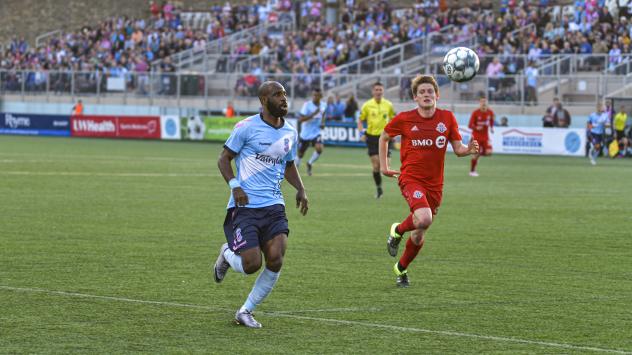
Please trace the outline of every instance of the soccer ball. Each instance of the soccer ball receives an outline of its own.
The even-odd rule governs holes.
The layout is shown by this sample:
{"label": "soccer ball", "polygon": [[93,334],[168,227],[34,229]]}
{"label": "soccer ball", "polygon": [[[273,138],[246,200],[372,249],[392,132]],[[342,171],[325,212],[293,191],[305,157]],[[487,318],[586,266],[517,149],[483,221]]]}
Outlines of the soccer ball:
{"label": "soccer ball", "polygon": [[474,78],[479,69],[480,65],[479,59],[476,53],[472,50],[466,47],[458,47],[450,50],[445,56],[443,62],[443,70],[450,80],[457,82],[463,82],[468,81]]}

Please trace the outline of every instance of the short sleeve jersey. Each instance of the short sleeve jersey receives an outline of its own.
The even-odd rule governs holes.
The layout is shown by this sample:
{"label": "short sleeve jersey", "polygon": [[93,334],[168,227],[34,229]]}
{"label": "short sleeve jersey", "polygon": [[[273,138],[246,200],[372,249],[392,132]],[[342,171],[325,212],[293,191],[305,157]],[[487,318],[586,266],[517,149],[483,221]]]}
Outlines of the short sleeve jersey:
{"label": "short sleeve jersey", "polygon": [[594,112],[589,115],[588,122],[593,127],[589,130],[593,134],[601,135],[605,133],[605,127],[608,121],[608,114],[605,112],[600,113]]}
{"label": "short sleeve jersey", "polygon": [[472,135],[474,139],[479,140],[489,140],[489,128],[493,127],[494,117],[494,113],[492,110],[488,109],[484,112],[479,109],[473,111],[468,125],[468,126],[472,131]]}
{"label": "short sleeve jersey", "polygon": [[310,120],[302,122],[301,127],[300,139],[304,140],[312,140],[317,138],[321,133],[321,127],[323,116],[327,108],[327,104],[321,100],[318,106],[314,102],[310,100],[310,101],[304,103],[299,113],[303,116],[309,116],[313,114],[319,107],[321,111]]}
{"label": "short sleeve jersey", "polygon": [[449,142],[461,140],[457,122],[453,112],[447,110],[437,109],[431,118],[422,118],[417,109],[399,113],[386,126],[384,130],[391,137],[401,135],[401,170],[400,183],[413,182],[421,183],[428,189],[434,191],[441,191],[443,186],[445,152]]}
{"label": "short sleeve jersey", "polygon": [[[237,178],[248,197],[249,203],[244,207],[251,208],[258,208],[284,203],[281,187],[287,162],[295,161],[296,153],[296,148],[298,144],[298,135],[296,130],[284,120],[283,125],[277,129],[266,122],[257,114],[238,122],[224,146],[227,149],[236,154],[235,162],[237,170]],[[236,207],[231,193],[227,208]]]}
{"label": "short sleeve jersey", "polygon": [[361,109],[360,120],[367,121],[367,134],[376,136],[381,134],[384,128],[389,121],[391,119],[395,116],[395,112],[392,103],[386,99],[382,98],[378,104],[375,99],[371,99],[364,103]]}

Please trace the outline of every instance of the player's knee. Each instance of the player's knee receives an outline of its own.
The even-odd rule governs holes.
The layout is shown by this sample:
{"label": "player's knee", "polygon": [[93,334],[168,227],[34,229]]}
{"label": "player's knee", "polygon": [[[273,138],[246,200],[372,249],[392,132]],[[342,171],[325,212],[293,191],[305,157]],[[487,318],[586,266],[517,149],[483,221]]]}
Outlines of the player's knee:
{"label": "player's knee", "polygon": [[274,272],[278,272],[281,270],[283,263],[283,257],[280,253],[279,255],[274,255],[270,256],[266,262],[266,268]]}
{"label": "player's knee", "polygon": [[261,267],[262,262],[260,256],[259,258],[243,259],[242,258],[242,263],[243,269],[246,274],[252,274],[258,271]]}
{"label": "player's knee", "polygon": [[432,217],[430,216],[423,216],[415,221],[415,225],[416,229],[421,230],[425,230],[429,228],[432,223]]}

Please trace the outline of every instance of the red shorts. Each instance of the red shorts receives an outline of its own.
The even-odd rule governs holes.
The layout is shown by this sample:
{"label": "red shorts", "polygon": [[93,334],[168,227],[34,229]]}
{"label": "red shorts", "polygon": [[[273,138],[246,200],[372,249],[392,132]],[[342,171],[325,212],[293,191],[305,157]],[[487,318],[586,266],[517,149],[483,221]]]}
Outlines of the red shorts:
{"label": "red shorts", "polygon": [[399,184],[403,196],[406,200],[412,212],[420,208],[430,208],[433,215],[436,215],[442,199],[442,191],[437,191],[427,190],[422,184],[414,182],[404,182]]}
{"label": "red shorts", "polygon": [[479,144],[479,154],[484,156],[491,155],[492,151],[492,146],[489,140],[490,139],[480,139],[474,138]]}

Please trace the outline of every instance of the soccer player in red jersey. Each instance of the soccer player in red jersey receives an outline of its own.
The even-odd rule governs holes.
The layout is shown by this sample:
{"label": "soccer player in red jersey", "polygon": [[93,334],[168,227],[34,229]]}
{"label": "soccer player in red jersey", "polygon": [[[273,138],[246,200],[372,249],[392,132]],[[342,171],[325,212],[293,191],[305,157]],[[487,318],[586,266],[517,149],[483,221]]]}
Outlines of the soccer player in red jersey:
{"label": "soccer player in red jersey", "polygon": [[[443,182],[445,153],[449,142],[457,156],[461,157],[478,153],[479,146],[476,140],[472,139],[467,146],[462,143],[456,119],[453,112],[435,107],[439,96],[439,89],[434,77],[427,75],[419,75],[412,82],[411,87],[414,99],[418,106],[416,109],[399,113],[386,126],[380,138],[379,147],[380,168],[383,175],[390,177],[399,176],[398,182],[402,193],[410,208],[411,213],[400,223],[393,223],[387,243],[389,255],[396,257],[399,244],[405,232],[412,232],[401,257],[394,267],[394,271],[397,276],[397,285],[401,287],[409,287],[407,268],[423,246],[425,233],[430,226],[441,202]],[[387,156],[389,139],[401,135],[401,172],[389,169]]]}
{"label": "soccer player in red jersey", "polygon": [[471,169],[469,175],[475,177],[479,176],[476,170],[477,163],[480,156],[489,156],[492,152],[492,148],[489,136],[489,130],[493,135],[494,112],[489,108],[486,97],[481,97],[479,100],[479,108],[472,112],[468,127],[472,130],[472,139],[476,140],[479,144],[480,148],[479,152],[473,155],[471,162]]}

